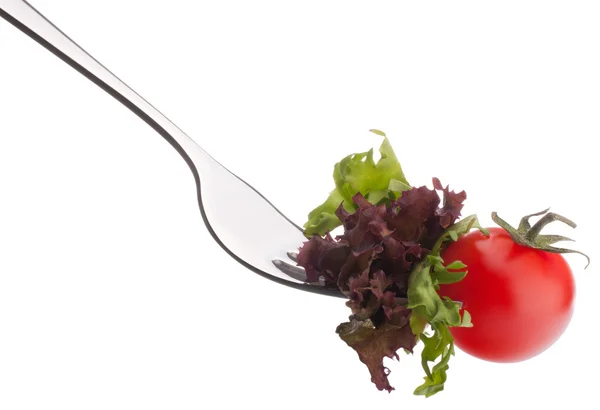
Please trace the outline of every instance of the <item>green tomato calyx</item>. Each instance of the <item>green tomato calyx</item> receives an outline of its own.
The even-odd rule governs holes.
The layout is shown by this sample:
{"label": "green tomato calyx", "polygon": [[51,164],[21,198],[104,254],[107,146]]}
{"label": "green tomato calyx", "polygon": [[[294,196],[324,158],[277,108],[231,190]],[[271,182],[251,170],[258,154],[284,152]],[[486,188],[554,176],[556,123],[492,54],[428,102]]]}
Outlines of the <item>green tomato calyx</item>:
{"label": "green tomato calyx", "polygon": [[[561,254],[570,253],[576,253],[584,256],[587,260],[586,268],[590,265],[590,260],[589,256],[580,251],[552,246],[554,243],[565,241],[573,241],[572,239],[559,235],[540,235],[543,228],[547,225],[555,221],[561,222],[573,228],[577,226],[574,222],[567,218],[555,213],[549,212],[549,208],[543,211],[524,216],[521,220],[519,225],[516,229],[507,222],[498,216],[496,212],[492,212],[492,220],[497,224],[508,232],[514,241],[520,245],[552,253],[557,253]],[[529,221],[530,217],[539,216],[544,215],[532,227]]]}

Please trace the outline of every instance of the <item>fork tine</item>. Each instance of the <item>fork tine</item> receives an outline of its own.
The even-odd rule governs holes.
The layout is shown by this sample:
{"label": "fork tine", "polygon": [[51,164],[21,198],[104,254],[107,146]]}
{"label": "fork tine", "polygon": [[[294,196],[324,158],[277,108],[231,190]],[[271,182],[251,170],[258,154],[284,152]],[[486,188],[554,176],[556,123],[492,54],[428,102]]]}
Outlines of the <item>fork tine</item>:
{"label": "fork tine", "polygon": [[304,269],[279,259],[273,259],[272,262],[278,269],[290,277],[299,281],[305,282],[307,278]]}
{"label": "fork tine", "polygon": [[287,255],[292,261],[297,262],[298,252],[287,252]]}

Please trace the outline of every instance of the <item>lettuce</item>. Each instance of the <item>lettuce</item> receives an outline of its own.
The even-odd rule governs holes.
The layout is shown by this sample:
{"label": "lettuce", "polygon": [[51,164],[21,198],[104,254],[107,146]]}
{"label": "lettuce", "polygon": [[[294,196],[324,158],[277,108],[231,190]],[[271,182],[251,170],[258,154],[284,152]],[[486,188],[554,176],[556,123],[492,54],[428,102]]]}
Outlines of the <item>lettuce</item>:
{"label": "lettuce", "polygon": [[[311,212],[304,227],[308,239],[299,249],[297,263],[305,269],[308,282],[322,282],[326,286],[339,288],[348,298],[346,304],[351,311],[349,320],[337,326],[336,332],[343,341],[356,352],[369,371],[372,381],[379,390],[393,391],[388,379],[390,370],[383,365],[384,358],[399,359],[398,350],[412,353],[418,342],[424,343],[421,359],[426,376],[424,382],[413,393],[428,397],[443,390],[454,346],[449,326],[472,326],[468,312],[461,317],[459,304],[438,294],[439,285],[453,283],[462,279],[467,272],[449,274],[448,270],[464,269],[465,265],[458,260],[445,265],[441,255],[447,244],[473,228],[482,229],[473,215],[458,222],[466,196],[464,191],[456,192],[444,187],[437,178],[433,178],[433,190],[425,186],[410,187],[389,142],[381,131],[371,130],[385,138],[380,148],[381,159],[375,164],[372,151],[347,156],[334,167],[335,188],[324,203]],[[335,238],[328,233],[337,226],[343,226],[343,233]]]}
{"label": "lettuce", "polygon": [[375,163],[373,149],[366,152],[351,154],[344,158],[334,166],[333,177],[335,184],[335,188],[324,202],[309,213],[308,220],[304,225],[305,234],[309,236],[316,234],[323,236],[327,232],[331,231],[342,224],[335,214],[335,212],[341,203],[346,211],[351,212],[355,210],[352,197],[359,193],[372,203],[378,203],[386,198],[397,197],[398,193],[410,187],[405,177],[400,164],[385,134],[378,130],[371,130],[372,133],[385,137],[379,149],[380,159]]}

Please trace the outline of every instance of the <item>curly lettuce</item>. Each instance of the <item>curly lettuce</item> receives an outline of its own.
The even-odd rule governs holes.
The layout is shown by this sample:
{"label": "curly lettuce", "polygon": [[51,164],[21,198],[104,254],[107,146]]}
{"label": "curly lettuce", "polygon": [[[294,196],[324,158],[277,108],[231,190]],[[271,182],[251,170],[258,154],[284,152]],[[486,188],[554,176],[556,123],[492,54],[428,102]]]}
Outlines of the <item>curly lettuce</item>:
{"label": "curly lettuce", "polygon": [[324,202],[309,213],[308,220],[304,225],[305,233],[308,237],[315,234],[323,236],[327,232],[331,231],[342,224],[334,213],[341,204],[347,212],[355,211],[355,206],[352,200],[353,196],[359,193],[372,203],[377,203],[386,198],[396,198],[400,192],[410,188],[399,162],[384,132],[377,130],[370,131],[385,138],[379,149],[380,159],[375,163],[373,148],[366,152],[348,155],[334,166],[333,176],[335,187]]}
{"label": "curly lettuce", "polygon": [[[469,312],[460,313],[460,304],[438,295],[439,285],[460,281],[467,274],[463,262],[453,261],[446,265],[441,256],[447,244],[473,228],[481,228],[475,216],[470,216],[458,222],[466,196],[464,191],[456,192],[444,187],[437,178],[433,178],[433,188],[410,186],[385,134],[376,130],[370,130],[385,138],[380,148],[381,158],[377,163],[373,158],[373,150],[344,157],[334,168],[335,187],[325,202],[311,212],[304,227],[308,239],[299,250],[297,263],[305,269],[308,282],[324,282],[326,286],[337,286],[348,298],[346,304],[351,311],[350,319],[336,327],[336,332],[343,341],[356,352],[369,371],[372,381],[379,390],[393,391],[388,379],[390,370],[383,365],[384,358],[400,359],[397,353],[400,349],[411,354],[418,342],[423,343],[421,359],[425,375],[424,381],[413,393],[428,397],[443,390],[451,357],[454,353],[454,343],[449,328],[453,326],[472,326]],[[343,233],[333,239],[329,231],[339,226],[343,226]]]}

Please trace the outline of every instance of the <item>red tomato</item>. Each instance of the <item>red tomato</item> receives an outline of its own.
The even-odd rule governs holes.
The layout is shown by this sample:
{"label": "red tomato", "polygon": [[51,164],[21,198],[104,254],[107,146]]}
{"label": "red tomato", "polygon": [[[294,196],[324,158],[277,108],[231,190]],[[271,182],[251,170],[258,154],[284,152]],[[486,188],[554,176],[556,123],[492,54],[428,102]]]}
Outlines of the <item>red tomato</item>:
{"label": "red tomato", "polygon": [[442,256],[446,264],[458,259],[467,265],[468,275],[461,281],[454,284],[441,286],[440,294],[462,302],[464,307],[472,316],[473,328],[450,328],[457,347],[476,357],[493,362],[518,362],[536,356],[552,345],[566,329],[572,316],[575,296],[575,283],[570,267],[561,255],[538,250],[517,244],[503,228],[491,228],[489,238],[477,230],[463,236],[449,246]]}

